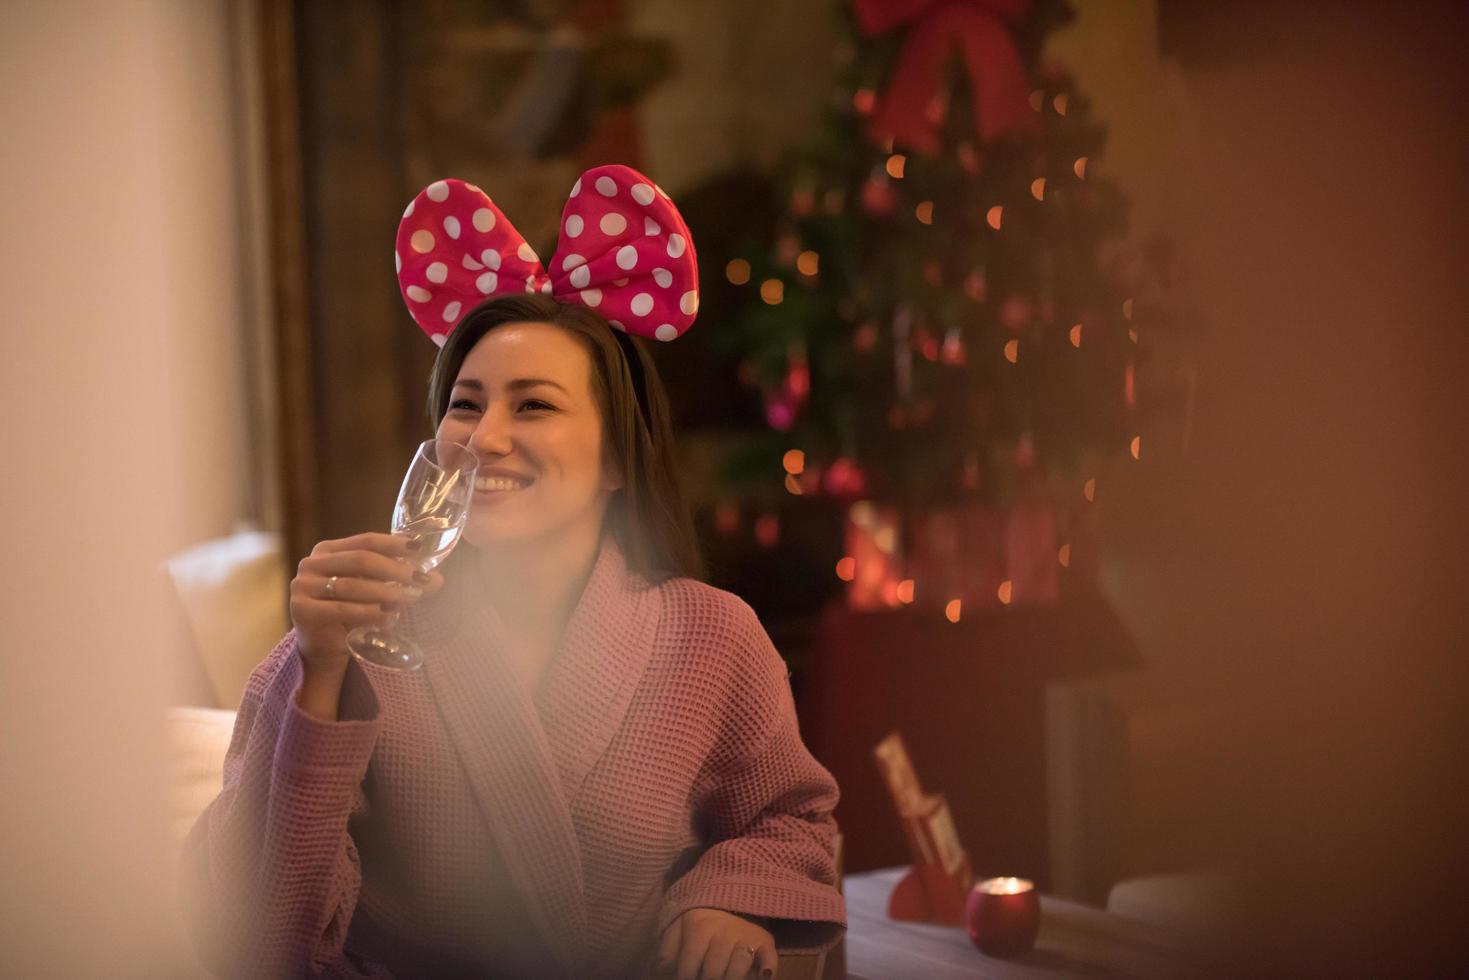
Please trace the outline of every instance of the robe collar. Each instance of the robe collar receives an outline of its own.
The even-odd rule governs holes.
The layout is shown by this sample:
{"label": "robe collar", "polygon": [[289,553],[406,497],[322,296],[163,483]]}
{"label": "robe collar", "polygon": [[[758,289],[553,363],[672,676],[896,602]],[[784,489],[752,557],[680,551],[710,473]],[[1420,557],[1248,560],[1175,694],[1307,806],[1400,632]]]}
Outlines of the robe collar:
{"label": "robe collar", "polygon": [[571,813],[585,779],[620,728],[649,661],[662,609],[661,591],[629,568],[611,534],[603,537],[594,568],[560,638],[538,692],[528,692],[505,654],[507,640],[503,624],[493,606],[475,594],[480,585],[467,560],[445,565],[445,589],[404,612],[399,627],[419,642],[426,656],[423,670],[435,703],[503,861],[546,945],[570,968],[578,967],[587,951],[588,926],[580,850]]}

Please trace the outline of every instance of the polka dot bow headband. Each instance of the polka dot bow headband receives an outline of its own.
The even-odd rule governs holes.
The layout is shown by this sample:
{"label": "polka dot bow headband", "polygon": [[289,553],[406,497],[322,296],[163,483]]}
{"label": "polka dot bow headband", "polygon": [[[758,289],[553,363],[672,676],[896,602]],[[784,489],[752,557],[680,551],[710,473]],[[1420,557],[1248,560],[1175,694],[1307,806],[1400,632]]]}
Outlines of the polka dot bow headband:
{"label": "polka dot bow headband", "polygon": [[546,269],[528,243],[481,188],[455,179],[437,180],[418,194],[406,209],[398,230],[395,252],[400,289],[414,321],[440,347],[463,316],[489,296],[538,292],[594,309],[619,330],[664,341],[673,340],[690,329],[698,307],[697,257],[688,229],[671,200],[650,179],[623,165],[604,165],[586,171],[573,187],[562,214],[558,250]]}

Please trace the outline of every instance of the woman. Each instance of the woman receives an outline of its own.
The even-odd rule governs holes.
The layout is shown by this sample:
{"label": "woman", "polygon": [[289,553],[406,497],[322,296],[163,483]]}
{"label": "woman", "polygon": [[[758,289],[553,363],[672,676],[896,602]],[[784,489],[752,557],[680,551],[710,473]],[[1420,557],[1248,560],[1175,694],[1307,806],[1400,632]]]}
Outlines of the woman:
{"label": "woman", "polygon": [[[697,582],[698,554],[675,474],[665,396],[650,359],[628,332],[672,340],[691,325],[697,305],[695,253],[673,203],[635,170],[612,166],[589,171],[573,190],[549,273],[482,190],[453,180],[433,183],[410,204],[398,236],[399,281],[414,318],[441,348],[430,381],[429,409],[438,435],[470,446],[482,461],[472,511],[459,547],[436,573],[413,572],[413,540],[375,532],[317,544],[291,584],[292,630],[251,676],[226,761],[225,787],[191,832],[184,858],[201,944],[215,968],[230,975],[342,977],[773,977],[779,949],[820,950],[835,943],[846,923],[833,860],[835,782],[802,745],[783,663],[751,610],[735,596]],[[394,622],[426,652],[423,670],[404,672],[359,663],[346,654],[345,633],[359,624]]]}

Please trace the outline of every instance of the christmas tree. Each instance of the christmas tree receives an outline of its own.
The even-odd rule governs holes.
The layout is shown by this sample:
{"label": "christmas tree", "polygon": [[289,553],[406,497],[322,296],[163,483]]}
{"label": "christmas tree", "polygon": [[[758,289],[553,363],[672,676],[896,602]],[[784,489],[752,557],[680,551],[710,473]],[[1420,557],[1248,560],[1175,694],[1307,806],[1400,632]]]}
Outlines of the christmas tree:
{"label": "christmas tree", "polygon": [[907,514],[968,500],[993,504],[1085,489],[1091,466],[1109,453],[1138,455],[1136,380],[1139,350],[1129,284],[1110,272],[1105,250],[1126,231],[1126,201],[1098,166],[1106,135],[1070,76],[1040,61],[1044,39],[1072,16],[1065,2],[1012,0],[859,0],[841,12],[844,31],[834,96],[813,142],[794,151],[778,175],[775,229],[769,240],[734,242],[726,255],[705,254],[706,274],[742,288],[722,336],[747,385],[759,391],[769,436],[732,466],[730,479],[770,478],[781,459],[788,491],[892,502]]}

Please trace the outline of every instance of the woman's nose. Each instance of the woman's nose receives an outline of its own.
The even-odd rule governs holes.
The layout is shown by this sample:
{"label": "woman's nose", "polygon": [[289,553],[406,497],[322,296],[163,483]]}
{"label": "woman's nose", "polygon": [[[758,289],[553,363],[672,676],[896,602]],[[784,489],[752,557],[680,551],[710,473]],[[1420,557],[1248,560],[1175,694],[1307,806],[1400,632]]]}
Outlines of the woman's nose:
{"label": "woman's nose", "polygon": [[482,455],[505,455],[511,447],[510,429],[510,420],[507,414],[492,409],[484,413],[472,436],[470,448]]}

